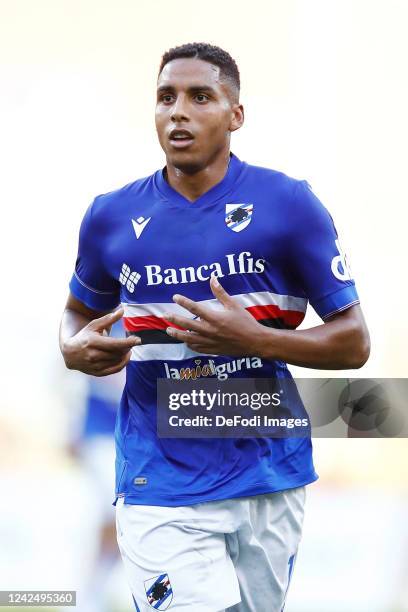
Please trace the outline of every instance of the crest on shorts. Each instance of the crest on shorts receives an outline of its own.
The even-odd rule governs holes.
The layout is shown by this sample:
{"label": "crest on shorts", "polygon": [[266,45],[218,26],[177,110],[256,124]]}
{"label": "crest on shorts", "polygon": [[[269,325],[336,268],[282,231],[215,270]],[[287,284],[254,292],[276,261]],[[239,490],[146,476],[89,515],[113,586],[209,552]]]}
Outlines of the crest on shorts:
{"label": "crest on shorts", "polygon": [[169,606],[173,597],[173,593],[168,574],[161,574],[144,581],[144,584],[147,600],[151,607],[157,610],[166,610]]}
{"label": "crest on shorts", "polygon": [[253,211],[253,204],[239,203],[241,204],[226,204],[226,212],[225,221],[228,228],[235,232],[239,232],[246,228],[249,224],[251,220]]}

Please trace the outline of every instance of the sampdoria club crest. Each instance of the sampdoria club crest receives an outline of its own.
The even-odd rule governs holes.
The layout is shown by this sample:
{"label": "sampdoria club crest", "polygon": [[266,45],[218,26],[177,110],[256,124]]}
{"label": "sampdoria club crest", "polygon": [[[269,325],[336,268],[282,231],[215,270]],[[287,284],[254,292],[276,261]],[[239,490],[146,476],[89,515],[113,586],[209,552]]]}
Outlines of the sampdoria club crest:
{"label": "sampdoria club crest", "polygon": [[225,218],[226,224],[228,228],[235,232],[239,232],[246,228],[249,224],[251,220],[253,211],[253,204],[248,204],[243,203],[239,204],[226,204],[226,214]]}
{"label": "sampdoria club crest", "polygon": [[151,607],[157,610],[166,610],[169,606],[173,597],[173,593],[168,574],[162,574],[144,581],[144,584],[147,600]]}

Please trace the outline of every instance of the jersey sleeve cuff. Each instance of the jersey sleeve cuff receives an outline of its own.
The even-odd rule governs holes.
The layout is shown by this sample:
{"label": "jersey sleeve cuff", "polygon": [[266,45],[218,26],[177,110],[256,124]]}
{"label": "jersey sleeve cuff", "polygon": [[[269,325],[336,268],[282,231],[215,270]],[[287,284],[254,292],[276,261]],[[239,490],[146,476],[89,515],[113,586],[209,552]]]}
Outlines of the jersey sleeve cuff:
{"label": "jersey sleeve cuff", "polygon": [[349,285],[341,289],[318,300],[310,300],[311,305],[317,313],[323,320],[338,312],[340,312],[360,302],[355,285]]}
{"label": "jersey sleeve cuff", "polygon": [[90,308],[99,311],[111,310],[118,306],[120,302],[120,296],[115,292],[98,291],[85,283],[79,278],[75,272],[73,273],[69,286],[71,293],[80,301]]}

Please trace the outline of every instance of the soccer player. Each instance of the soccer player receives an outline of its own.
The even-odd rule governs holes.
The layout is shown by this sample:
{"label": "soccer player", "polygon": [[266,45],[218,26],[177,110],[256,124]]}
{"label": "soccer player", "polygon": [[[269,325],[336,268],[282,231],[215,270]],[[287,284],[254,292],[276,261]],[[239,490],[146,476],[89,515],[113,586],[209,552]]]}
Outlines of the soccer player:
{"label": "soccer player", "polygon": [[[369,338],[356,290],[330,214],[303,180],[297,180],[275,170],[248,165],[230,152],[230,135],[244,124],[244,111],[239,99],[240,80],[237,65],[227,52],[210,44],[196,43],[173,48],[162,57],[157,84],[156,129],[167,160],[165,168],[94,200],[86,212],[80,230],[78,255],[60,330],[60,345],[67,367],[102,377],[126,367],[126,383],[116,424],[116,510],[118,542],[137,610],[190,610],[194,612],[281,612],[284,604],[302,532],[306,485],[316,480],[310,438],[159,439],[156,428],[156,382],[157,378],[232,377],[290,377],[286,363],[310,368],[345,369],[362,367],[369,355]],[[324,322],[308,330],[295,330],[304,318],[308,300]],[[113,339],[107,335],[110,325],[122,317],[127,339]]]}

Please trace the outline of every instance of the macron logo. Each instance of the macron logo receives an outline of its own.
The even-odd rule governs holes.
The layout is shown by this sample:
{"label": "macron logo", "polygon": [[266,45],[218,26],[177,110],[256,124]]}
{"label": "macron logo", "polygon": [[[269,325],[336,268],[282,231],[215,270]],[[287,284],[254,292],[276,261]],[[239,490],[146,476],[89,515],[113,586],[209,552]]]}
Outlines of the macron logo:
{"label": "macron logo", "polygon": [[136,238],[139,239],[143,231],[151,219],[151,217],[150,217],[146,219],[142,216],[135,221],[133,218],[132,221],[133,226],[136,236]]}

